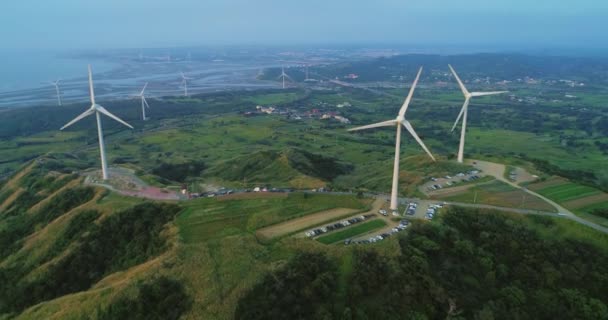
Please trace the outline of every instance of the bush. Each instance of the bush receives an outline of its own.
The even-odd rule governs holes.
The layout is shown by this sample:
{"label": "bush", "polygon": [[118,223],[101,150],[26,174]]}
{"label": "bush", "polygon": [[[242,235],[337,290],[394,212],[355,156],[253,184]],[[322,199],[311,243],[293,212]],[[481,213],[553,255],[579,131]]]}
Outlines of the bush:
{"label": "bush", "polygon": [[[65,257],[48,267],[48,271],[29,281],[20,281],[19,276],[24,272],[14,272],[10,276],[10,280],[0,284],[0,301],[8,301],[2,310],[0,304],[0,312],[13,311],[19,311],[31,305],[67,294],[88,289],[97,281],[114,272],[126,269],[141,263],[165,251],[166,241],[160,234],[165,225],[174,218],[180,209],[177,205],[167,204],[144,203],[119,212],[103,220],[100,226],[92,223],[88,228],[88,233],[81,238],[80,243]],[[93,214],[82,217],[76,224],[88,219],[92,219]],[[68,227],[70,233],[74,236],[75,229]]]}
{"label": "bush", "polygon": [[185,182],[187,178],[192,177],[198,177],[201,173],[206,167],[205,163],[198,161],[191,162],[177,164],[163,163],[158,167],[152,170],[152,173],[162,178],[173,181],[180,182]]}
{"label": "bush", "polygon": [[337,286],[336,276],[337,269],[331,261],[322,253],[299,253],[293,258],[281,269],[265,276],[261,282],[252,288],[238,303],[234,319],[245,319],[249,320],[262,319],[318,319],[320,315],[328,314],[332,309],[331,298]]}
{"label": "bush", "polygon": [[106,309],[98,312],[97,320],[176,320],[180,318],[183,313],[189,310],[192,304],[192,300],[186,293],[182,283],[164,276],[149,281],[138,285],[138,292],[137,296],[133,298],[124,296],[120,298],[112,304]]}

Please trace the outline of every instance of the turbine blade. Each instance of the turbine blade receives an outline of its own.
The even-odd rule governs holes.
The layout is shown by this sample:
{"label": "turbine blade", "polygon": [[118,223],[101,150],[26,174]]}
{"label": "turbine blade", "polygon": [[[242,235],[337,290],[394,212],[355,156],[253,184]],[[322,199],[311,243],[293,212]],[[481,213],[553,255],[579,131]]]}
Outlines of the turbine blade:
{"label": "turbine blade", "polygon": [[95,98],[94,91],[92,73],[91,66],[89,63],[88,68],[89,87],[90,91],[90,97],[92,105],[95,105]]}
{"label": "turbine blade", "polygon": [[90,108],[84,112],[62,127],[61,126],[60,130],[63,130],[68,127],[79,121],[84,118],[88,116],[93,114],[95,111],[95,109],[94,108]]}
{"label": "turbine blade", "polygon": [[143,96],[145,90],[148,84],[148,82],[146,82],[143,88],[140,93],[140,96]]}
{"label": "turbine blade", "polygon": [[461,89],[461,90],[466,97],[469,93],[468,91],[455,71],[449,63],[448,65],[452,73],[456,79]]}
{"label": "turbine blade", "polygon": [[395,120],[388,120],[390,121],[386,121],[372,124],[364,126],[348,129],[348,131],[356,131],[369,129],[381,127],[395,126],[397,123],[397,121]]}
{"label": "turbine blade", "polygon": [[451,130],[451,131],[455,131],[454,130],[457,124],[461,118],[465,110],[468,106],[470,99],[468,98],[466,98],[464,103],[458,116]]}
{"label": "turbine blade", "polygon": [[132,129],[133,129],[133,127],[127,123],[111,113],[103,107],[99,105],[96,105],[96,109],[103,114],[126,126]]}
{"label": "turbine blade", "polygon": [[143,101],[147,108],[149,109],[150,108],[148,104],[146,99],[144,99],[146,98],[142,96]]}
{"label": "turbine blade", "polygon": [[403,125],[414,138],[424,150],[430,157],[433,161],[436,161],[434,157],[416,133],[415,131],[409,122],[410,121],[404,120],[402,123]]}
{"label": "turbine blade", "polygon": [[399,112],[399,116],[403,117],[404,116],[407,109],[411,100],[416,86],[420,76],[423,68],[421,66],[416,77],[411,87],[407,97],[402,106]]}
{"label": "turbine blade", "polygon": [[475,97],[482,96],[496,95],[504,93],[506,93],[509,91],[493,91],[489,92],[473,92],[472,91],[471,96]]}

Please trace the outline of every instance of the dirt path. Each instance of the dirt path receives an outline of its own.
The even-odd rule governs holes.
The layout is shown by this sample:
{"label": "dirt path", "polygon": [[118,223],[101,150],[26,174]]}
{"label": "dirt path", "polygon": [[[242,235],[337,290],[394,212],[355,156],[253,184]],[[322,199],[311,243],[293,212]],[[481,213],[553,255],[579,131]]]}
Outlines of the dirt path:
{"label": "dirt path", "polygon": [[261,239],[270,239],[282,236],[317,225],[326,221],[329,222],[334,219],[338,219],[347,215],[353,214],[358,211],[357,209],[338,208],[311,214],[303,217],[290,220],[284,222],[260,229],[256,232],[256,236]]}
{"label": "dirt path", "polygon": [[367,212],[354,214],[359,210],[355,209],[338,208],[320,212],[309,215],[303,217],[290,220],[261,229],[256,232],[256,236],[261,239],[270,239],[282,236],[318,225],[326,222],[330,223],[339,219],[349,219],[353,217],[378,212],[386,202],[384,198],[377,198],[372,204],[372,208]]}

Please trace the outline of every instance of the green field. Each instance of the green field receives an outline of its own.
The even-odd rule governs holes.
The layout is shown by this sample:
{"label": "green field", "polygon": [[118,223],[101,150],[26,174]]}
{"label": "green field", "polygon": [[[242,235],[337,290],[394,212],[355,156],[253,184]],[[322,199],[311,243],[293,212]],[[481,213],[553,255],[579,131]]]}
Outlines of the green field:
{"label": "green field", "polygon": [[215,198],[199,199],[184,203],[185,211],[179,215],[177,222],[180,227],[180,234],[183,240],[188,243],[199,242],[210,239],[245,233],[253,233],[256,229],[309,214],[335,208],[343,208],[364,209],[369,204],[369,200],[361,199],[349,195],[341,196],[322,194],[311,194],[293,193],[285,197],[266,197],[258,199],[236,200],[219,200]]}
{"label": "green field", "polygon": [[582,198],[594,195],[601,193],[601,191],[590,187],[568,182],[563,184],[548,187],[538,190],[537,192],[542,195],[557,202],[564,202],[575,199]]}
{"label": "green field", "polygon": [[574,213],[580,216],[585,219],[606,227],[608,227],[608,218],[600,216],[593,214],[593,210],[600,209],[608,209],[608,201],[604,202],[600,202],[586,206],[582,208],[574,209]]}
{"label": "green field", "polygon": [[329,234],[330,235],[323,236],[317,239],[320,242],[326,244],[330,244],[334,243],[351,238],[355,236],[369,232],[386,226],[386,221],[379,219],[368,221],[368,222],[361,223],[350,228]]}
{"label": "green field", "polygon": [[474,186],[466,190],[452,194],[436,197],[441,200],[457,202],[485,204],[503,207],[514,208],[518,208],[554,212],[555,208],[541,199],[533,196],[525,192],[500,181],[497,180]]}

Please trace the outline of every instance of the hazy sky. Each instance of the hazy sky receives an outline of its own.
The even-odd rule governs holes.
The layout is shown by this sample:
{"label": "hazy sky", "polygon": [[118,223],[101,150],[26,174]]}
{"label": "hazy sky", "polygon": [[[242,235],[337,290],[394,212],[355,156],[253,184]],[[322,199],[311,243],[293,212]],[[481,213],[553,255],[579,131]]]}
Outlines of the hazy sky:
{"label": "hazy sky", "polygon": [[452,44],[465,43],[481,45],[583,46],[605,48],[608,40],[608,0],[404,0],[281,0],[164,0],[4,0],[0,5],[0,49],[42,48],[105,48],[239,44],[341,44],[352,43],[415,44]]}

